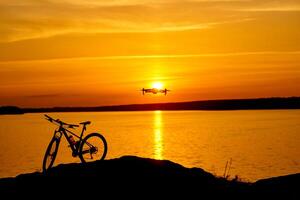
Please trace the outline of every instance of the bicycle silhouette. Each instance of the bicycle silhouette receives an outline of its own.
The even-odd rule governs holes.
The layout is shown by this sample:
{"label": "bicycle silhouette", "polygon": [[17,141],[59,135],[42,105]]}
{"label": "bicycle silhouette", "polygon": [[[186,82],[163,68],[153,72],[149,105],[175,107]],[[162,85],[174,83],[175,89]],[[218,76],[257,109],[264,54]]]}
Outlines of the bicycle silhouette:
{"label": "bicycle silhouette", "polygon": [[[101,134],[97,133],[93,133],[89,134],[84,138],[83,137],[87,125],[91,124],[90,120],[79,124],[83,126],[82,131],[80,137],[68,129],[79,127],[79,125],[73,124],[68,124],[58,119],[54,119],[45,114],[46,120],[59,126],[55,131],[46,151],[43,161],[43,171],[45,172],[53,166],[58,150],[62,135],[66,138],[72,151],[72,157],[79,157],[82,163],[90,162],[97,160],[104,160],[106,156],[107,152],[107,143],[105,139]],[[75,141],[74,137],[80,140]]]}

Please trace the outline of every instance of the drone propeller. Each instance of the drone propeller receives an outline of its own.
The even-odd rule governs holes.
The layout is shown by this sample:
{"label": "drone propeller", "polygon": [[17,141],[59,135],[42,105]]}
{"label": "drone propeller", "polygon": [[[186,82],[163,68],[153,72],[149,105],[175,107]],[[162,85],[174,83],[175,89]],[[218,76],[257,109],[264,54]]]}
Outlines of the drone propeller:
{"label": "drone propeller", "polygon": [[140,90],[138,91],[142,91],[143,95],[145,94],[145,88],[143,88]]}
{"label": "drone propeller", "polygon": [[166,97],[167,93],[167,92],[171,91],[165,88],[164,93]]}

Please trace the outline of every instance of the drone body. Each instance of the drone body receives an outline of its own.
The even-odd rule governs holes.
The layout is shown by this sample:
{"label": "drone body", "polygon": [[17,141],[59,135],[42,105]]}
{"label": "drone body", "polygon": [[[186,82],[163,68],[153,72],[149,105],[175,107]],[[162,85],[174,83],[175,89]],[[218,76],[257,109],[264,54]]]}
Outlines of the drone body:
{"label": "drone body", "polygon": [[143,95],[145,95],[145,93],[151,93],[153,94],[164,93],[166,96],[167,94],[170,90],[166,89],[162,89],[154,88],[146,89],[144,88],[140,91],[142,91]]}

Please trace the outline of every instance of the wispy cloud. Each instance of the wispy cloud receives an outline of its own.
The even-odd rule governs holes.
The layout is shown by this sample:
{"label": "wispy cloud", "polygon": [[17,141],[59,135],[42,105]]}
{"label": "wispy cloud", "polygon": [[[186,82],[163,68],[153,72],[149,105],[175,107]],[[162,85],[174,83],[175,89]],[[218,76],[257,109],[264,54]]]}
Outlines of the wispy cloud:
{"label": "wispy cloud", "polygon": [[300,11],[300,4],[299,6],[295,6],[291,7],[290,6],[282,7],[274,7],[258,8],[251,8],[239,9],[239,11],[250,12],[287,12]]}
{"label": "wispy cloud", "polygon": [[300,55],[300,51],[259,51],[257,52],[240,52],[222,53],[200,54],[171,54],[149,55],[139,55],[117,56],[109,56],[85,57],[63,58],[48,59],[38,60],[28,60],[6,61],[0,61],[0,65],[3,64],[21,63],[42,62],[40,63],[47,62],[68,61],[78,61],[99,60],[127,60],[148,59],[173,58],[175,59],[178,58],[187,58],[208,57],[233,57],[240,56],[261,55]]}
{"label": "wispy cloud", "polygon": [[287,12],[294,11],[300,11],[300,1],[298,0],[250,0],[246,2],[245,1],[243,5],[237,6],[236,10],[247,12],[262,12],[279,11],[283,11]]}
{"label": "wispy cloud", "polygon": [[257,17],[250,13],[256,12],[271,11],[300,11],[300,0],[202,0],[112,0],[108,1],[104,0],[2,0],[0,3],[0,42],[15,41],[34,38],[40,38],[71,33],[83,33],[150,32],[181,31],[212,28],[222,24],[223,22],[230,23],[234,23],[238,20],[252,19]]}
{"label": "wispy cloud", "polygon": [[36,94],[38,95],[33,95],[23,96],[26,98],[54,98],[64,96],[63,94]]}
{"label": "wispy cloud", "polygon": [[226,21],[226,23],[250,17],[245,15],[232,17],[232,13],[224,10],[223,8],[217,6],[221,1],[216,1],[208,3],[210,1],[176,1],[166,0],[162,1],[148,0],[141,1],[133,0],[114,1],[78,0],[50,0],[46,1],[40,0],[35,1],[31,0],[3,0],[0,5],[0,17],[1,21],[0,30],[1,42],[14,41],[34,38],[47,37],[64,34],[71,33],[134,32],[153,32],[176,31],[181,31],[210,28]]}

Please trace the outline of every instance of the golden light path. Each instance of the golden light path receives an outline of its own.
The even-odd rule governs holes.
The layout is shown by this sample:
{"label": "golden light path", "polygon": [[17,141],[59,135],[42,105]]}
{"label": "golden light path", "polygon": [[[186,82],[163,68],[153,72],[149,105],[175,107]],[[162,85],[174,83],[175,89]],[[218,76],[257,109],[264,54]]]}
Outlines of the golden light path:
{"label": "golden light path", "polygon": [[162,114],[160,110],[154,112],[154,158],[160,160],[164,159],[163,158],[163,133],[162,129],[163,127]]}

